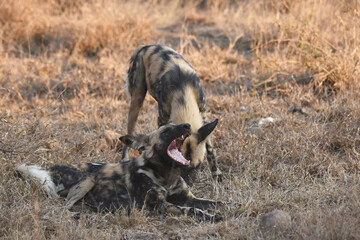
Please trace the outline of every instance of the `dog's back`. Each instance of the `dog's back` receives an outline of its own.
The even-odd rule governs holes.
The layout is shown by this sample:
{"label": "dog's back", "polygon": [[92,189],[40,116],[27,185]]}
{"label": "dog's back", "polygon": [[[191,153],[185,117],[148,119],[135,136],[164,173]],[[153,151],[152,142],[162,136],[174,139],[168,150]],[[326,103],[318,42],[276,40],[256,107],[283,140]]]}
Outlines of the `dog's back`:
{"label": "dog's back", "polygon": [[[171,48],[161,45],[141,46],[133,52],[127,78],[128,84],[128,89],[132,97],[140,100],[147,90],[159,103],[160,125],[166,124],[170,120],[175,124],[179,124],[189,122],[196,131],[202,125],[202,118],[201,114],[205,109],[206,104],[205,97],[199,78],[196,72],[189,62]],[[180,108],[187,109],[192,112],[197,111],[197,113],[187,114],[187,120],[177,116],[173,119],[169,116],[173,113],[172,109],[180,110]],[[195,129],[199,123],[199,127]],[[141,94],[136,93],[141,92]]]}

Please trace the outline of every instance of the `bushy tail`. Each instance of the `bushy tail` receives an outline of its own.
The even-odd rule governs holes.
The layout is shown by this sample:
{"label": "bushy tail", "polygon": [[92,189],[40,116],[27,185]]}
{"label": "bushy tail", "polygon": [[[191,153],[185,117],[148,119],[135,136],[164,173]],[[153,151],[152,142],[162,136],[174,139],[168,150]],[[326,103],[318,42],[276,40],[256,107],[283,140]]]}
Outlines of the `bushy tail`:
{"label": "bushy tail", "polygon": [[34,179],[39,183],[41,184],[43,188],[46,192],[48,196],[54,198],[57,196],[56,187],[53,181],[52,180],[50,175],[48,171],[41,168],[40,166],[36,165],[29,165],[23,164],[19,166],[18,165],[17,169],[25,178]]}

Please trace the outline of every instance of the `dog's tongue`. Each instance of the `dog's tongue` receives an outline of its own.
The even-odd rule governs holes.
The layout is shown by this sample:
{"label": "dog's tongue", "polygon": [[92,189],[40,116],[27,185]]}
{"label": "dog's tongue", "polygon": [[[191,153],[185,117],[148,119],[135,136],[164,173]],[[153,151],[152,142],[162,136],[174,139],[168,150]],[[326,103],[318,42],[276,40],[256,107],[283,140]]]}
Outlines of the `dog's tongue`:
{"label": "dog's tongue", "polygon": [[176,149],[171,149],[170,151],[171,155],[176,159],[173,159],[180,163],[184,165],[188,165],[189,163],[189,161],[184,158],[181,153],[181,152]]}
{"label": "dog's tongue", "polygon": [[171,156],[173,159],[181,164],[185,165],[189,165],[191,163],[186,159],[184,158],[182,154],[178,149],[177,142],[172,142],[169,147],[168,150],[171,155]]}

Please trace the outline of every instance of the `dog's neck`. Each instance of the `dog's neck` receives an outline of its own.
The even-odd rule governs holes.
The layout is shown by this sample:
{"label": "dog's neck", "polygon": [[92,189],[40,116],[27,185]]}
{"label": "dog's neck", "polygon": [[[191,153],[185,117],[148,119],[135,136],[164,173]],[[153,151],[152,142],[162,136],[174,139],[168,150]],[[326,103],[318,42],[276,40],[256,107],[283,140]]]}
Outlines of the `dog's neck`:
{"label": "dog's neck", "polygon": [[175,124],[190,123],[191,125],[192,131],[196,131],[203,125],[203,121],[194,92],[193,88],[187,86],[184,91],[179,91],[175,92],[172,100],[171,107],[173,110],[170,115],[170,122]]}
{"label": "dog's neck", "polygon": [[157,159],[149,159],[144,162],[143,169],[147,169],[151,170],[162,183],[169,186],[173,184],[176,180],[180,178],[181,174],[181,169],[178,167],[176,167],[168,165],[164,165],[159,159],[154,156]]}

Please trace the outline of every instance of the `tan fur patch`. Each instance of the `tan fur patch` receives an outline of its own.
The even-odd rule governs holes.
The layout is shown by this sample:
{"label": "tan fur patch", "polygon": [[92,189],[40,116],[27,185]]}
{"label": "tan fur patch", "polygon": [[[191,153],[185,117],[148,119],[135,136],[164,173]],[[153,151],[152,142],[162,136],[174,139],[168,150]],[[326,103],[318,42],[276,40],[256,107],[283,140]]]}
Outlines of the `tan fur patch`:
{"label": "tan fur patch", "polygon": [[120,164],[107,164],[102,171],[102,173],[103,173],[105,177],[110,177],[114,175],[115,174],[121,175],[123,173],[122,168]]}
{"label": "tan fur patch", "polygon": [[[170,117],[171,121],[175,124],[190,123],[192,131],[195,132],[203,125],[202,115],[201,114],[196,100],[196,96],[192,87],[187,85],[184,92],[178,91],[174,93],[173,100],[171,106],[172,110]],[[184,104],[179,103],[176,99],[181,97],[185,99]]]}
{"label": "tan fur patch", "polygon": [[[190,166],[193,168],[199,167],[197,166],[202,163],[205,156],[206,150],[205,145],[205,141],[202,142],[198,144],[197,141],[197,136],[198,135],[194,134],[185,139],[183,146],[182,152],[185,153],[189,151],[190,150],[191,152],[191,157],[190,155],[191,161]],[[189,150],[188,148],[189,146],[190,148]]]}

